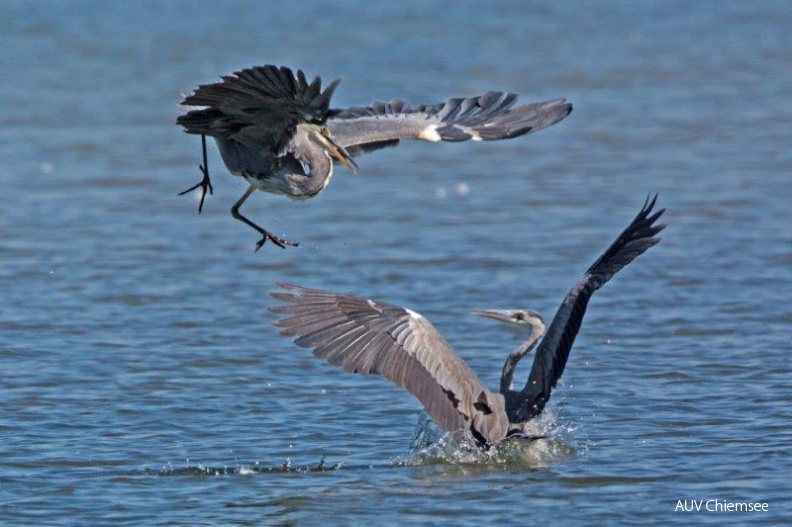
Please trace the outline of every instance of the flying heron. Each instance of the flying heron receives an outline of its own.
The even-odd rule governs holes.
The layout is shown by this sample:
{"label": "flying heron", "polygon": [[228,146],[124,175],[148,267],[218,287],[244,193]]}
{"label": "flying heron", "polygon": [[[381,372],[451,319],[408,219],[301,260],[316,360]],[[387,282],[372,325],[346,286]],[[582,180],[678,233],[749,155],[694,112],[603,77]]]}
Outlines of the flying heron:
{"label": "flying heron", "polygon": [[[524,309],[473,311],[474,314],[524,328],[530,332],[528,338],[508,355],[503,367],[499,393],[491,392],[454,349],[425,317],[406,308],[353,296],[279,283],[287,292],[273,292],[271,296],[285,303],[269,309],[285,316],[275,321],[283,336],[294,337],[298,346],[313,349],[313,354],[349,372],[364,374],[380,374],[416,397],[443,431],[469,430],[479,446],[490,446],[508,437],[530,437],[526,424],[541,413],[564,370],[571,349],[592,295],[620,270],[661,240],[656,236],[666,226],[654,224],[666,209],[652,213],[657,197],[647,201],[632,222],[588,269],[567,294],[548,328],[538,312]],[[516,364],[532,350],[543,335],[525,385],[515,390],[512,381]]]}
{"label": "flying heron", "polygon": [[255,190],[283,195],[295,200],[304,200],[314,197],[326,187],[332,175],[334,159],[354,173],[358,169],[353,157],[363,153],[398,144],[400,139],[417,139],[432,141],[500,140],[519,136],[548,127],[566,117],[573,107],[563,99],[551,100],[514,107],[516,94],[492,91],[478,97],[449,99],[443,103],[413,107],[404,100],[394,99],[389,102],[375,102],[370,106],[331,110],[330,100],[340,81],[336,79],[322,89],[321,78],[317,75],[310,84],[301,69],[295,75],[290,68],[267,65],[241,70],[222,77],[222,82],[202,85],[183,99],[182,105],[191,109],[176,120],[186,132],[202,136],[203,164],[199,166],[203,176],[200,182],[180,194],[201,188],[199,214],[207,192],[214,193],[207,165],[206,136],[214,137],[228,171],[247,180],[249,187],[231,209],[233,217],[259,232],[263,237],[256,243],[256,251],[268,240],[283,248],[298,244],[277,236],[257,225],[240,213],[239,209]]}

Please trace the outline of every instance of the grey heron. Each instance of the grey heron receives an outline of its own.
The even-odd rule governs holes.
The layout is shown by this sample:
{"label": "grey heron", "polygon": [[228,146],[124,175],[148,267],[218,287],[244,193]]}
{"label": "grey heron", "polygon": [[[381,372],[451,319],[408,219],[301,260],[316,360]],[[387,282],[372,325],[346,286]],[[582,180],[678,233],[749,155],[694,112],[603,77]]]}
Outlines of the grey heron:
{"label": "grey heron", "polygon": [[[654,224],[666,209],[652,213],[657,195],[652,200],[648,198],[641,210],[629,225],[590,267],[568,292],[548,328],[537,311],[522,309],[473,311],[474,314],[521,327],[529,331],[529,337],[508,355],[503,367],[499,393],[491,392],[447,341],[426,318],[410,309],[349,295],[278,283],[287,292],[272,292],[271,296],[284,303],[270,308],[273,313],[285,315],[274,322],[283,336],[292,337],[298,346],[313,349],[314,355],[353,373],[382,375],[417,398],[443,431],[469,430],[479,446],[490,446],[508,437],[530,437],[526,424],[542,412],[563,372],[591,296],[619,271],[661,239],[656,236],[666,225]],[[541,337],[526,383],[518,389],[513,388],[513,374],[517,363],[532,351]]]}
{"label": "grey heron", "polygon": [[322,89],[321,77],[316,76],[310,84],[301,69],[295,75],[290,68],[267,65],[244,69],[222,77],[220,82],[201,85],[181,102],[189,111],[178,117],[177,122],[187,133],[202,135],[203,164],[199,166],[203,176],[200,182],[180,194],[201,188],[200,213],[207,193],[213,193],[207,165],[206,136],[213,136],[229,173],[246,179],[250,186],[231,209],[233,217],[259,232],[263,236],[256,245],[256,251],[268,240],[283,248],[298,244],[277,236],[255,224],[238,211],[254,190],[283,195],[295,200],[309,199],[321,192],[331,180],[334,159],[356,173],[357,166],[353,158],[359,154],[398,144],[401,139],[417,139],[431,141],[501,140],[516,137],[548,127],[566,117],[573,107],[562,99],[551,100],[514,107],[517,95],[510,93],[492,91],[478,97],[449,99],[442,104],[413,106],[400,99],[344,109],[330,109],[330,100],[340,81],[336,79]]}

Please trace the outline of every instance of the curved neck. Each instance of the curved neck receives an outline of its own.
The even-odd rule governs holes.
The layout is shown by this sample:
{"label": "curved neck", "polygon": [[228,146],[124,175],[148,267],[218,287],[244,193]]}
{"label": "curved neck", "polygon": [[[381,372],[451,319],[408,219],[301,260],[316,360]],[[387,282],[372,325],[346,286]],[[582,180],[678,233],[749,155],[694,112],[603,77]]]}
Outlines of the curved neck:
{"label": "curved neck", "polygon": [[327,185],[332,177],[333,167],[333,163],[331,157],[325,150],[320,147],[315,147],[306,153],[306,162],[310,168],[306,185],[312,195],[321,192]]}
{"label": "curved neck", "polygon": [[538,341],[544,335],[545,325],[538,321],[531,324],[531,332],[526,340],[511,352],[504,363],[501,380],[500,389],[500,393],[506,396],[509,392],[513,390],[513,379],[514,371],[519,361],[532,350]]}
{"label": "curved neck", "polygon": [[306,174],[299,174],[303,177],[294,178],[294,182],[300,189],[304,196],[308,197],[316,195],[326,187],[332,177],[333,163],[329,153],[325,149],[310,138],[309,134],[297,134],[294,144],[294,157],[300,162],[308,165],[310,171]]}

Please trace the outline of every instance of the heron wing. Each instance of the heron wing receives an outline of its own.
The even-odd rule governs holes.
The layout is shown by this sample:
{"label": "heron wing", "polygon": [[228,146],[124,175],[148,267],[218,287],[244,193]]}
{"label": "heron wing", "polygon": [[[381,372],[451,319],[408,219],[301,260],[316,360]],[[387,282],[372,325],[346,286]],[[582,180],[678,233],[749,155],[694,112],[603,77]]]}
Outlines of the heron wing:
{"label": "heron wing", "polygon": [[395,99],[389,102],[375,102],[369,107],[355,107],[342,110],[332,110],[327,125],[335,140],[354,155],[384,147],[396,145],[400,139],[418,139],[432,141],[500,140],[516,137],[551,126],[566,117],[573,107],[563,99],[551,100],[513,107],[517,98],[516,94],[492,91],[478,97],[466,98],[453,98],[437,105],[423,105],[413,108],[406,101]]}
{"label": "heron wing", "polygon": [[441,428],[448,432],[468,427],[482,442],[495,442],[505,435],[507,425],[503,408],[503,396],[489,392],[481,381],[430,322],[419,314],[398,306],[347,295],[279,283],[289,293],[275,292],[270,295],[286,304],[270,308],[272,312],[287,315],[274,323],[282,329],[281,335],[294,338],[298,346],[313,349],[313,354],[351,373],[380,374],[416,397]]}
{"label": "heron wing", "polygon": [[321,90],[321,79],[318,75],[309,83],[301,69],[295,74],[290,68],[266,65],[241,70],[221,77],[221,82],[202,85],[183,99],[182,106],[195,108],[178,117],[177,121],[188,133],[233,139],[255,148],[278,152],[282,151],[299,122],[323,123],[328,116],[330,99],[340,80],[334,80],[325,89]]}
{"label": "heron wing", "polygon": [[654,225],[658,218],[664,213],[665,208],[651,214],[657,198],[656,194],[650,202],[648,198],[642,209],[629,225],[589,268],[584,275],[572,288],[564,298],[537,350],[527,383],[521,394],[520,400],[527,405],[529,418],[541,413],[565,367],[571,349],[584,317],[588,303],[594,292],[604,285],[620,270],[661,240],[655,236],[665,228],[664,224]]}

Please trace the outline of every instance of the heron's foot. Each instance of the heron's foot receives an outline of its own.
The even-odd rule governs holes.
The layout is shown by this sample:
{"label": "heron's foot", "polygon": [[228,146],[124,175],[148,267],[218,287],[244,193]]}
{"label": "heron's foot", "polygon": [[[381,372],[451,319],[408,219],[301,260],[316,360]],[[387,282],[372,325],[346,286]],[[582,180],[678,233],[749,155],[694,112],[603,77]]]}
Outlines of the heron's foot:
{"label": "heron's foot", "polygon": [[213,188],[207,168],[203,165],[199,165],[199,168],[203,176],[201,181],[195,185],[179,193],[180,196],[191,192],[201,187],[202,192],[199,204],[199,214],[201,213],[207,191],[209,194],[213,194]]}
{"label": "heron's foot", "polygon": [[256,247],[255,251],[258,251],[268,240],[280,247],[284,249],[288,246],[296,247],[300,243],[287,240],[283,238],[277,236],[267,231],[263,231],[263,235],[261,239],[256,243]]}

